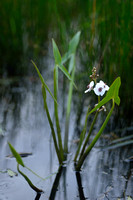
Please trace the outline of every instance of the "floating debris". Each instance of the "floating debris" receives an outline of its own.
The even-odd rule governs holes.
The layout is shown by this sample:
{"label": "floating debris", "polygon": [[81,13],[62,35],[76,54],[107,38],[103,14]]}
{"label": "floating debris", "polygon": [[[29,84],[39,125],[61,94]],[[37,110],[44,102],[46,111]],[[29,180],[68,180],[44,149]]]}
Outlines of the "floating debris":
{"label": "floating debris", "polygon": [[[18,154],[22,157],[27,157],[32,155],[32,153],[22,153],[24,152]],[[5,156],[8,158],[13,158],[14,157],[11,153],[10,155]]]}

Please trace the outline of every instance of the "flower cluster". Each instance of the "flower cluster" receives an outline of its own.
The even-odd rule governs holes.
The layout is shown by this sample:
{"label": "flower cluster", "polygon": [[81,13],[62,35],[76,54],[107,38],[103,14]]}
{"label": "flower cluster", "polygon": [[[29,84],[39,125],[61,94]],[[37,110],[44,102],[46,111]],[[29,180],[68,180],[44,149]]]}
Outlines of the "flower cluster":
{"label": "flower cluster", "polygon": [[91,81],[89,85],[87,87],[88,89],[84,92],[86,93],[92,91],[90,90],[94,90],[94,93],[98,96],[102,96],[106,93],[105,92],[109,90],[109,86],[105,84],[101,79],[100,82],[95,85],[95,88],[94,85],[94,81]]}

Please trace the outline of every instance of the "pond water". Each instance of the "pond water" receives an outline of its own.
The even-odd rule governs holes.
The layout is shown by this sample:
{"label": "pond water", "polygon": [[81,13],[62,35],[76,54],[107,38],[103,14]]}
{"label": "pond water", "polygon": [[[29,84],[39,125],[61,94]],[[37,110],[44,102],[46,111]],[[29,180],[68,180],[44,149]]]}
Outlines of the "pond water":
{"label": "pond water", "polygon": [[[102,137],[88,157],[80,173],[75,173],[74,168],[73,159],[74,155],[73,153],[78,145],[75,142],[75,138],[78,138],[78,132],[76,128],[76,107],[73,103],[72,108],[70,124],[70,130],[69,145],[71,150],[68,156],[68,160],[58,174],[54,174],[47,180],[43,181],[34,175],[26,169],[22,169],[37,187],[42,189],[44,192],[41,196],[36,197],[36,193],[29,187],[27,183],[21,175],[11,177],[6,173],[0,173],[0,199],[3,200],[41,199],[69,200],[88,199],[92,200],[113,199],[127,199],[127,197],[133,195],[133,187],[132,162],[129,162],[128,158],[133,155],[131,145],[124,146],[124,147],[111,150],[103,149],[103,147],[107,146],[111,139],[111,134],[106,134]],[[59,167],[49,126],[43,106],[43,101],[41,93],[41,84],[37,77],[28,77],[21,79],[17,78],[7,80],[1,84],[0,89],[1,96],[0,103],[0,125],[2,130],[0,137],[0,170],[4,172],[8,169],[10,169],[17,173],[17,167],[16,160],[7,156],[11,154],[7,142],[10,142],[18,152],[28,153],[32,154],[23,158],[25,165],[33,170],[39,175],[44,178],[53,173],[57,172]],[[61,120],[61,124],[62,132],[64,132],[64,121],[62,92],[59,93],[59,112]],[[50,111],[52,117],[53,115],[53,101],[49,95],[48,98],[48,104]],[[48,83],[52,90],[52,82],[48,78]],[[96,125],[95,132],[100,125]],[[84,118],[84,110],[82,116],[81,118]],[[62,91],[62,86],[60,86],[60,91]],[[130,133],[124,132],[125,135]],[[97,122],[100,123],[100,118]],[[82,120],[81,121],[81,127],[82,125]]]}
{"label": "pond water", "polygon": [[[132,140],[133,124],[133,108],[132,77],[133,72],[132,61],[132,10],[132,1],[128,0],[125,1],[119,0],[113,2],[108,0],[102,1],[83,1],[79,0],[75,1],[62,0],[54,1],[35,0],[29,1],[13,1],[1,0],[0,6],[2,19],[0,22],[0,55],[1,59],[0,66],[0,181],[0,200],[31,200],[38,199],[42,200],[46,199],[65,200],[82,200],[86,199],[93,200],[125,200],[129,196],[133,198],[133,162],[132,164],[133,149],[131,144]],[[53,37],[56,42],[62,55],[68,50],[68,41],[79,31],[81,31],[81,37],[76,59],[77,65],[77,69],[75,80],[78,87],[78,91],[74,91],[71,113],[71,117],[69,131],[69,149],[68,158],[63,167],[59,171],[59,166],[48,121],[43,106],[43,100],[41,92],[41,84],[33,67],[29,59],[34,60],[42,73],[51,90],[53,90],[52,72],[54,64],[51,40]],[[86,111],[91,100],[88,95],[82,95],[89,80],[88,76],[93,66],[97,66],[102,78],[110,85],[116,77],[120,76],[122,82],[120,90],[121,103],[119,108],[115,110],[114,115],[112,116],[104,133],[87,158],[80,173],[75,172],[73,160],[77,145],[77,140],[82,129]],[[11,152],[8,146],[8,141],[12,144],[18,152],[29,154],[27,157],[23,157],[24,164],[30,168],[43,178],[47,177],[52,174],[53,175],[44,182],[26,169],[21,169],[32,181],[36,186],[45,192],[38,196],[29,186],[22,176],[17,171],[17,164],[15,159],[10,156]],[[65,111],[67,99],[67,82],[64,83],[64,77],[59,73],[59,114],[61,125],[62,135],[64,135],[65,117]],[[129,136],[128,140],[125,145],[114,148],[107,148],[114,140],[125,136]],[[48,104],[52,120],[54,120],[53,101],[48,94]],[[97,121],[92,138],[95,135],[101,124],[101,115]],[[19,174],[11,178],[7,172],[8,168]]]}

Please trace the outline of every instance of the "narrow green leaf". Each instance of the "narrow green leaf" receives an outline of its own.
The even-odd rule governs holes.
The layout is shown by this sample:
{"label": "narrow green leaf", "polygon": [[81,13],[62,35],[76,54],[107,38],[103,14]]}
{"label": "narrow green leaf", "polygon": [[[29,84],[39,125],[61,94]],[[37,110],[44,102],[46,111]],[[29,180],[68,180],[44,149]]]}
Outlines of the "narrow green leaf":
{"label": "narrow green leaf", "polygon": [[80,31],[76,33],[73,37],[69,43],[69,52],[68,50],[69,54],[71,54],[75,53],[77,47],[80,39],[80,36],[81,32]]}
{"label": "narrow green leaf", "polygon": [[110,145],[111,143],[111,145],[116,143],[126,141],[124,140],[129,140],[133,138],[133,134],[128,136],[127,136],[117,139],[116,139],[112,141],[111,141]]}
{"label": "narrow green leaf", "polygon": [[55,60],[55,64],[57,65],[61,64],[61,56],[57,46],[53,38],[52,40],[53,48],[53,52]]}
{"label": "narrow green leaf", "polygon": [[114,144],[113,145],[105,146],[101,149],[105,150],[108,150],[117,148],[129,145],[133,144],[133,140],[130,140],[126,141]]}
{"label": "narrow green leaf", "polygon": [[118,77],[112,84],[110,87],[110,88],[106,95],[98,104],[95,108],[91,110],[89,114],[93,113],[95,111],[108,102],[109,100],[114,99],[114,101],[118,106],[120,102],[120,99],[118,95],[120,84],[121,84],[120,77]]}
{"label": "narrow green leaf", "polygon": [[49,93],[55,102],[58,104],[52,93],[45,82],[38,68],[35,63],[31,60],[31,61],[35,68],[42,83]]}
{"label": "narrow green leaf", "polygon": [[21,157],[17,152],[13,146],[8,142],[8,144],[13,155],[16,159],[17,163],[24,167],[25,167],[25,166]]}
{"label": "narrow green leaf", "polygon": [[72,81],[73,84],[76,89],[77,89],[77,88],[70,75],[65,67],[61,64],[62,65],[58,65],[59,69],[63,72],[70,81]]}

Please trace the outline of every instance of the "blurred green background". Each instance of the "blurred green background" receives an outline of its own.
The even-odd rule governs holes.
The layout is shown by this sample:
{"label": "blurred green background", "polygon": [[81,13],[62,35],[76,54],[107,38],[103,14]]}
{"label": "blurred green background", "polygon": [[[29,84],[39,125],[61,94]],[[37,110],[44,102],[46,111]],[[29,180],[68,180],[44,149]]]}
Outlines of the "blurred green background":
{"label": "blurred green background", "polygon": [[[133,68],[132,64],[133,52],[133,1],[129,0],[63,0],[15,0],[0,0],[0,7],[1,18],[0,23],[0,76],[1,80],[11,77],[33,75],[33,68],[29,59],[33,59],[37,63],[39,67],[46,68],[42,64],[49,51],[49,44],[51,43],[51,39],[54,38],[62,54],[66,51],[68,42],[77,31],[81,30],[81,37],[77,55],[77,59],[78,67],[76,75],[76,82],[81,84],[80,88],[84,91],[86,86],[89,82],[89,74],[93,66],[97,66],[102,79],[110,85],[117,76],[121,77],[122,84],[120,89],[121,105],[117,116],[124,118],[127,122],[127,126],[132,125],[133,99],[132,89],[133,87],[132,79],[133,75]],[[51,58],[53,55],[51,50],[51,52]]]}

